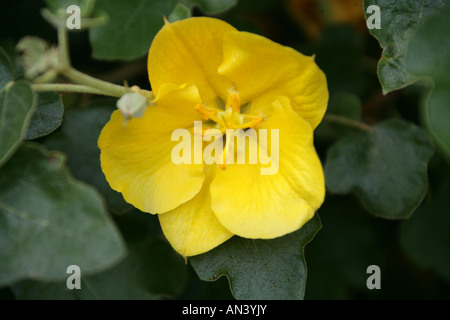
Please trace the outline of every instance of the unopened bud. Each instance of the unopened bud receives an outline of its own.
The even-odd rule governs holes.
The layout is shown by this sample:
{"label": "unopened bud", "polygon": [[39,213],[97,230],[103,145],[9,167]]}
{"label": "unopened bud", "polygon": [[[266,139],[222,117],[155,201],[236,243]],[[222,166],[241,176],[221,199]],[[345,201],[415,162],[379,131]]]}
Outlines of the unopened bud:
{"label": "unopened bud", "polygon": [[132,118],[142,118],[145,113],[148,103],[146,97],[138,93],[134,92],[128,92],[120,98],[117,102],[117,107],[122,113],[125,119],[125,124]]}
{"label": "unopened bud", "polygon": [[44,40],[38,37],[28,36],[21,39],[17,45],[17,50],[23,52],[21,59],[24,65],[25,77],[29,79],[33,79],[38,76],[55,67],[59,64],[59,60],[58,51],[56,47],[49,47],[48,43]]}

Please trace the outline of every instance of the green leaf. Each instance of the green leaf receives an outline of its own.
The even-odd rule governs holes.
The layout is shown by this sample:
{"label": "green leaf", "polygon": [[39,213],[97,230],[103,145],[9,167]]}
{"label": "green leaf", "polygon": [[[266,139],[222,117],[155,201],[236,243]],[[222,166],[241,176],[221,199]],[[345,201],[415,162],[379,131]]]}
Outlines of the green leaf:
{"label": "green leaf", "polygon": [[449,196],[450,192],[450,178],[447,178],[438,192],[420,206],[412,218],[401,223],[400,236],[401,243],[406,252],[421,266],[432,269],[450,281],[450,254],[449,256],[450,240],[449,234],[450,228],[450,213],[449,215],[450,200]]}
{"label": "green leaf", "polygon": [[304,256],[304,246],[312,240],[321,227],[320,219],[317,215],[298,231],[279,238],[268,240],[259,240],[246,239],[235,236],[220,246],[204,254],[190,258],[191,265],[203,281],[213,281],[224,275],[228,278],[233,295],[238,299],[251,299],[255,300],[272,299],[302,299],[304,295],[306,276],[306,264]]}
{"label": "green leaf", "polygon": [[[80,29],[86,29],[102,26],[108,22],[108,15],[102,11],[95,10],[95,0],[46,0],[48,7],[41,10],[41,13],[45,20],[57,28],[61,26],[65,27],[68,19],[73,14],[73,10],[66,11],[71,5],[75,5],[79,7],[81,20],[80,21]],[[75,31],[79,29],[71,29],[68,31]]]}
{"label": "green leaf", "polygon": [[65,13],[67,9],[67,8],[72,5],[76,5],[80,8],[80,12],[82,17],[87,17],[91,16],[94,11],[95,1],[96,0],[45,0],[45,1],[50,10],[55,13],[59,10],[64,10]]}
{"label": "green leaf", "polygon": [[191,15],[191,10],[183,4],[179,3],[178,3],[170,14],[167,19],[168,19],[169,22],[176,22],[174,21],[185,19],[190,17]]}
{"label": "green leaf", "polygon": [[98,272],[115,264],[123,257],[125,250],[121,237],[104,208],[102,200],[92,188],[73,179],[65,169],[63,156],[59,153],[50,153],[32,143],[23,145],[0,171],[0,287],[22,279],[31,279],[50,280],[65,279],[67,267],[74,264],[79,266],[85,274]]}
{"label": "green leaf", "polygon": [[144,56],[148,51],[153,38],[163,25],[163,15],[168,16],[172,11],[174,7],[173,1],[137,0],[130,0],[126,1],[118,0],[98,0],[96,6],[100,10],[106,12],[109,16],[109,23],[104,26],[90,29],[89,33],[89,37],[93,50],[93,57],[97,59],[113,60],[116,59],[134,59]]}
{"label": "green leaf", "polygon": [[[362,208],[354,197],[348,196],[339,196],[327,195],[326,201],[319,210],[320,216],[323,226],[320,232],[308,246],[308,277],[305,299],[349,299],[353,290],[359,290],[368,293],[366,282],[368,275],[366,271],[367,267],[372,264],[379,265],[384,272],[386,264],[386,253],[392,245],[389,238],[388,228],[390,221],[384,220],[365,214]],[[382,288],[386,288],[383,281]]]}
{"label": "green leaf", "polygon": [[379,41],[380,45],[383,49],[383,53],[378,65],[378,75],[384,94],[405,87],[418,79],[408,72],[405,67],[409,41],[416,31],[418,27],[426,17],[443,7],[445,1],[427,0],[404,0],[400,1],[392,0],[365,0],[364,5],[366,16],[368,19],[367,8],[371,5],[376,5],[380,7],[381,15],[381,29],[370,29],[370,33]]}
{"label": "green leaf", "polygon": [[163,17],[171,14],[179,2],[189,8],[198,5],[207,13],[217,13],[229,8],[237,2],[236,0],[194,1],[188,1],[168,0],[164,1],[150,0],[97,0],[96,9],[106,12],[109,16],[109,23],[103,26],[90,29],[89,33],[89,37],[93,50],[93,57],[97,59],[112,60],[127,60],[139,58],[147,54],[153,39],[156,34],[162,27],[164,23]]}
{"label": "green leaf", "polygon": [[25,138],[26,131],[32,115],[36,107],[36,101],[35,96],[29,84],[25,80],[14,81],[13,76],[13,68],[9,59],[0,47],[0,168],[17,149]]}
{"label": "green leaf", "polygon": [[38,93],[37,108],[32,117],[30,122],[26,136],[27,140],[35,139],[49,134],[55,130],[61,125],[64,109],[62,100],[60,95],[54,92],[42,92]]}
{"label": "green leaf", "polygon": [[180,2],[181,3],[188,7],[192,9],[192,8],[197,6],[205,13],[211,15],[220,13],[225,11],[236,5],[238,2],[238,0],[179,0]]}
{"label": "green leaf", "polygon": [[60,130],[46,139],[44,143],[48,149],[61,151],[67,155],[67,164],[75,178],[94,186],[103,196],[107,202],[109,209],[115,213],[121,213],[132,207],[124,201],[121,194],[111,189],[101,169],[100,160],[100,151],[97,145],[97,140],[104,125],[108,122],[113,111],[116,110],[115,101],[101,99],[92,101],[92,105],[69,110],[65,114],[65,120]]}
{"label": "green leaf", "polygon": [[421,103],[423,122],[432,135],[437,145],[450,160],[450,109],[449,105],[450,97],[450,80],[449,76],[450,72],[450,39],[448,35],[448,30],[450,30],[450,22],[448,18],[450,15],[450,5],[447,6],[429,17],[419,29],[410,41],[406,63],[407,70],[419,78],[428,79],[427,85],[429,89]]}
{"label": "green leaf", "polygon": [[[332,114],[347,118],[352,120],[359,121],[361,117],[361,101],[357,95],[346,92],[337,92],[330,97],[329,104],[327,108],[327,114]],[[344,136],[355,131],[357,129],[327,121],[322,121],[315,131],[315,136],[319,139],[331,141]]]}
{"label": "green leaf", "polygon": [[3,92],[3,90],[13,79],[14,75],[13,74],[13,68],[12,64],[5,51],[1,48],[0,49],[0,88]]}
{"label": "green leaf", "polygon": [[393,119],[376,124],[371,132],[362,131],[349,136],[339,141],[328,150],[324,169],[327,188],[330,192],[343,194],[351,192],[355,192],[363,204],[369,211],[378,216],[391,219],[408,218],[421,202],[427,192],[427,164],[434,152],[434,148],[425,130],[405,121],[397,119]]}
{"label": "green leaf", "polygon": [[35,281],[22,281],[12,287],[16,299],[76,299],[125,300],[173,298],[178,296],[185,288],[187,284],[187,268],[183,260],[160,235],[160,230],[157,217],[146,213],[135,211],[134,212],[119,216],[118,223],[128,243],[128,256],[114,267],[98,274],[86,276],[81,272],[81,290],[68,290],[65,282],[44,283]]}
{"label": "green leaf", "polygon": [[[127,258],[116,266],[101,273],[90,276],[82,277],[81,290],[69,290],[65,282],[45,283],[34,281],[25,281],[13,286],[13,291],[16,298],[28,300],[33,299],[49,300],[60,299],[99,300],[152,300],[179,294],[179,288],[183,288],[187,280],[185,268],[181,258],[175,256],[171,247],[162,240],[153,240],[143,243],[139,246],[129,248],[129,254]],[[161,288],[160,284],[168,285]]]}

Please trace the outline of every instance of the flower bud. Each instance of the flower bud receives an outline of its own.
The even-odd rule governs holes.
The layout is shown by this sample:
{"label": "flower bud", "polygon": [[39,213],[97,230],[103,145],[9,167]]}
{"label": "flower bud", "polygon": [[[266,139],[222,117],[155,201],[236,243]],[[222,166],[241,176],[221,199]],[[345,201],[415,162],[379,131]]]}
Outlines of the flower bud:
{"label": "flower bud", "polygon": [[124,125],[132,118],[140,118],[144,115],[148,103],[146,97],[136,92],[129,92],[122,96],[117,102],[117,107],[122,113],[124,117]]}

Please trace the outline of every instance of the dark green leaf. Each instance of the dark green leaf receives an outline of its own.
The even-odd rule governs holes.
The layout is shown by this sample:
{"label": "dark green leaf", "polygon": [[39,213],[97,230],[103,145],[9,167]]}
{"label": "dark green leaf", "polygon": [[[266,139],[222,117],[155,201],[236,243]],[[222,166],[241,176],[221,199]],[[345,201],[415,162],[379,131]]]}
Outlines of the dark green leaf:
{"label": "dark green leaf", "polygon": [[430,16],[419,29],[410,41],[406,65],[408,71],[418,77],[432,79],[431,83],[428,83],[429,89],[422,102],[422,109],[423,121],[431,133],[437,145],[447,156],[450,160],[450,108],[449,104],[450,98],[450,38],[447,31],[450,30],[450,5],[447,5],[445,8]]}
{"label": "dark green leaf", "polygon": [[386,264],[385,253],[389,248],[390,242],[388,230],[389,221],[383,220],[364,213],[362,208],[354,197],[336,196],[328,195],[324,204],[319,210],[320,215],[323,226],[321,230],[308,247],[308,278],[305,299],[347,299],[351,297],[352,290],[371,291],[366,288],[366,280],[368,276],[366,272],[367,267],[374,264],[380,266],[384,272]]}
{"label": "dark green leaf", "polygon": [[26,139],[35,139],[47,135],[57,129],[61,125],[62,121],[63,113],[64,109],[62,100],[60,95],[54,92],[42,92],[38,93],[37,108],[32,117],[30,122],[26,136]]}
{"label": "dark green leaf", "polygon": [[402,245],[410,256],[421,265],[426,268],[430,268],[436,271],[450,281],[450,253],[449,255],[450,241],[449,233],[450,229],[450,200],[449,196],[450,192],[450,178],[447,179],[438,192],[420,206],[412,218],[402,223],[400,231]]}
{"label": "dark green leaf", "polygon": [[178,3],[170,14],[167,19],[168,19],[169,22],[176,22],[174,21],[185,19],[191,16],[191,10],[187,7],[184,5],[180,3]]}
{"label": "dark green leaf", "polygon": [[213,14],[217,14],[227,10],[234,6],[238,3],[238,0],[179,0],[179,2],[185,5],[190,8],[192,8],[196,6],[200,7],[200,8],[204,13],[212,15]]}
{"label": "dark green leaf", "polygon": [[[330,97],[329,104],[327,110],[327,114],[332,114],[347,118],[352,120],[359,121],[361,117],[361,103],[359,98],[357,95],[345,92],[338,92]],[[322,121],[317,128],[314,135],[320,139],[333,140],[340,138],[345,135],[353,132],[357,129],[327,121]]]}
{"label": "dark green leaf", "polygon": [[14,77],[13,72],[13,67],[11,62],[6,52],[1,48],[0,49],[0,89],[2,90],[12,81]]}
{"label": "dark green leaf", "polygon": [[82,17],[89,17],[93,12],[95,4],[95,0],[45,0],[45,1],[47,5],[52,11],[52,12],[56,12],[59,10],[64,10],[65,13],[67,9],[67,8],[72,5],[76,5],[80,8],[80,12]]}
{"label": "dark green leaf", "polygon": [[371,5],[375,5],[379,6],[381,13],[381,28],[370,30],[371,34],[378,40],[383,51],[378,67],[378,74],[383,90],[385,94],[394,90],[402,88],[414,82],[418,79],[409,73],[405,67],[408,44],[420,24],[429,15],[439,9],[444,5],[445,1],[429,0],[404,0],[400,1],[394,0],[365,0],[364,5],[366,16],[368,19],[367,8]]}
{"label": "dark green leaf", "polygon": [[190,258],[191,264],[201,279],[205,281],[213,281],[224,275],[228,278],[233,295],[239,299],[252,299],[256,300],[267,299],[302,299],[304,295],[306,276],[306,264],[304,256],[304,246],[311,241],[321,227],[320,219],[317,215],[296,232],[279,238],[268,240],[258,240],[246,239],[235,236],[223,244],[207,253]]}
{"label": "dark green leaf", "polygon": [[168,16],[172,11],[175,6],[174,0],[165,1],[143,0],[130,0],[126,1],[118,0],[98,0],[96,7],[109,15],[109,23],[104,26],[90,29],[89,34],[90,41],[93,49],[93,57],[97,59],[113,60],[116,59],[132,59],[144,56],[148,51],[153,38],[163,25],[163,16]]}
{"label": "dark green leaf", "polygon": [[372,132],[358,132],[339,141],[328,150],[324,171],[328,190],[334,193],[344,193],[355,192],[366,208],[374,214],[386,218],[408,218],[421,202],[427,191],[427,164],[434,152],[434,148],[425,130],[403,120],[394,119],[381,122],[374,126]]}
{"label": "dark green leaf", "polygon": [[65,115],[65,120],[60,131],[50,136],[44,143],[49,149],[63,151],[67,156],[67,163],[75,178],[92,185],[97,188],[104,197],[110,209],[115,213],[120,213],[130,208],[130,207],[123,199],[121,194],[111,189],[101,169],[100,160],[100,151],[97,145],[97,141],[101,131],[104,126],[109,120],[112,113],[116,108],[114,102],[107,100],[97,100],[93,102],[93,106],[88,106],[67,111]]}
{"label": "dark green leaf", "polygon": [[129,245],[127,258],[112,268],[100,273],[90,276],[81,275],[81,290],[68,290],[65,282],[45,283],[34,281],[24,281],[13,286],[13,291],[17,299],[106,299],[123,300],[173,298],[179,295],[187,285],[187,268],[183,260],[170,246],[167,242],[152,232],[155,226],[159,227],[156,216],[136,211],[119,217],[120,226],[127,225],[124,235]]}
{"label": "dark green leaf", "polygon": [[68,173],[63,164],[63,156],[59,153],[50,153],[33,144],[26,144],[20,148],[7,164],[0,171],[0,286],[12,283],[22,279],[33,279],[48,280],[65,279],[67,266],[77,265],[87,274],[100,271],[116,263],[123,257],[125,250],[121,237],[104,208],[102,200],[92,188],[73,179]]}
{"label": "dark green leaf", "polygon": [[36,101],[35,96],[29,84],[25,81],[21,80],[14,82],[12,65],[4,51],[0,47],[0,167],[4,164],[20,145],[25,137],[26,131],[32,115],[36,107]]}
{"label": "dark green leaf", "polygon": [[82,277],[81,290],[69,290],[65,282],[45,283],[34,281],[25,281],[13,286],[13,291],[17,299],[69,299],[92,300],[139,300],[158,299],[180,293],[179,289],[184,287],[186,283],[186,269],[182,260],[177,257],[169,246],[161,240],[154,240],[142,244],[137,248],[130,248],[128,257],[116,266],[101,273],[90,276]]}
{"label": "dark green leaf", "polygon": [[112,60],[127,60],[141,57],[148,53],[152,41],[157,32],[160,30],[164,23],[163,16],[168,17],[179,2],[189,8],[198,5],[207,13],[216,13],[228,9],[238,1],[234,0],[214,0],[216,1],[188,0],[183,1],[173,0],[160,1],[154,0],[97,0],[96,9],[106,12],[109,16],[109,23],[101,27],[90,29],[89,36],[93,51],[93,57],[97,59]]}

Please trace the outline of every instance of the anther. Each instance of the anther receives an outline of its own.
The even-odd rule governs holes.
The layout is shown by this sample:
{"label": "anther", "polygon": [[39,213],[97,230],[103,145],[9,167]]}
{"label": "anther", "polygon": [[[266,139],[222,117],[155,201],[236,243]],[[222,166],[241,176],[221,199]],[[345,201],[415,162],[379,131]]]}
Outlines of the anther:
{"label": "anther", "polygon": [[202,115],[203,119],[207,120],[210,119],[211,116],[214,115],[214,112],[210,110],[209,110],[204,106],[201,104],[196,104],[195,106],[195,110]]}
{"label": "anther", "polygon": [[195,110],[203,116],[201,117],[205,120],[209,120],[209,119],[215,122],[224,126],[223,120],[216,116],[218,112],[217,109],[212,109],[212,110],[205,107],[204,105],[200,104],[196,104],[195,106]]}

